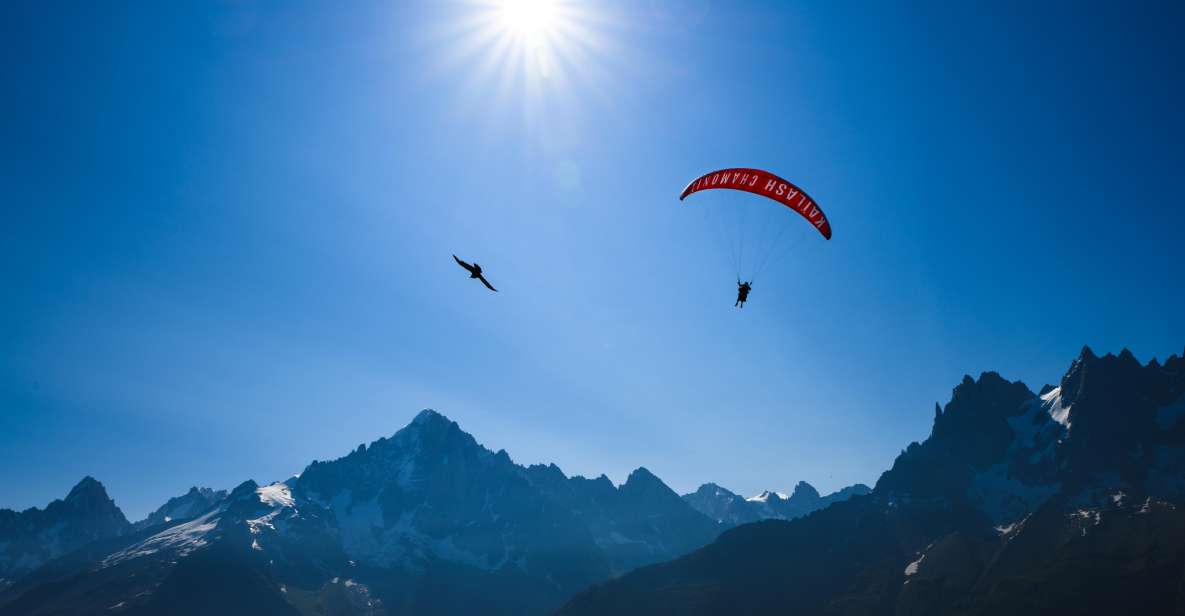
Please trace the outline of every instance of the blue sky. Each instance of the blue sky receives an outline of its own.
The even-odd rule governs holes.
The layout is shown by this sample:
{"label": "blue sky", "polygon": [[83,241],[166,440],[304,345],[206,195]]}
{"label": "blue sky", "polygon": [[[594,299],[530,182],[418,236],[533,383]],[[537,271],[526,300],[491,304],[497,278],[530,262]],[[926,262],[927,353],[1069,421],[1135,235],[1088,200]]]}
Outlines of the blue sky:
{"label": "blue sky", "polygon": [[[622,479],[644,465],[682,493],[710,480],[747,495],[808,480],[824,491],[876,478],[908,442],[926,437],[934,410],[964,374],[993,369],[1036,388],[1059,377],[1084,343],[1103,353],[1129,347],[1143,360],[1181,352],[1185,342],[1181,170],[1185,168],[1185,14],[1175,3],[731,3],[701,1],[564,4],[546,42],[515,54],[524,40],[481,3],[118,3],[5,3],[0,28],[5,95],[0,101],[0,277],[0,507],[43,506],[88,473],[100,479],[129,516],[137,518],[192,484],[229,488],[243,480],[275,481],[401,428],[422,408],[433,407],[520,463],[556,462],[565,472]],[[726,166],[766,167],[802,185],[826,208],[836,236],[827,243],[775,208],[716,191],[676,201],[683,184],[702,172]],[[739,208],[751,208],[756,239],[788,219],[795,248],[763,271],[745,310],[734,310],[734,270],[712,224]],[[451,262],[450,253],[482,263],[500,294],[487,293]]]}

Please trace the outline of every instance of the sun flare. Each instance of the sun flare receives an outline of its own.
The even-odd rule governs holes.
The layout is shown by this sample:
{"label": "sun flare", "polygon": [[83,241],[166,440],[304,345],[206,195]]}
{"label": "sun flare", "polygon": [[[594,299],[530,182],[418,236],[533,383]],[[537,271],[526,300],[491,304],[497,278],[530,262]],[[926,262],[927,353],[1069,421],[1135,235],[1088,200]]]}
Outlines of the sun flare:
{"label": "sun flare", "polygon": [[540,112],[543,108],[568,114],[588,104],[606,104],[616,76],[608,69],[618,48],[615,13],[601,4],[584,0],[462,0],[456,5],[451,5],[452,19],[441,20],[441,28],[432,34],[431,75],[463,88],[455,100],[457,113],[469,117],[494,118],[507,109],[518,109],[534,134],[560,135],[555,130],[543,132],[546,115]]}
{"label": "sun flare", "polygon": [[497,9],[500,26],[509,34],[526,40],[531,43],[540,44],[555,24],[556,12],[553,0],[500,0]]}

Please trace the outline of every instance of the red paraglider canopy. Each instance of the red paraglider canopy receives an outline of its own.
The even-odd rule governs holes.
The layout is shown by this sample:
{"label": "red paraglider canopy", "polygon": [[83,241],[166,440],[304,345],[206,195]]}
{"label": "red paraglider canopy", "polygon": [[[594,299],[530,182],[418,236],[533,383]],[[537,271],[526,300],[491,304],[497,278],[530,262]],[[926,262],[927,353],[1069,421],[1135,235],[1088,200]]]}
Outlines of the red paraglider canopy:
{"label": "red paraglider canopy", "polygon": [[708,173],[690,182],[680,195],[681,201],[689,195],[703,190],[718,189],[728,189],[744,191],[772,199],[795,211],[816,227],[825,239],[831,239],[832,232],[829,222],[817,204],[797,186],[778,176],[763,170],[748,168],[729,168]]}

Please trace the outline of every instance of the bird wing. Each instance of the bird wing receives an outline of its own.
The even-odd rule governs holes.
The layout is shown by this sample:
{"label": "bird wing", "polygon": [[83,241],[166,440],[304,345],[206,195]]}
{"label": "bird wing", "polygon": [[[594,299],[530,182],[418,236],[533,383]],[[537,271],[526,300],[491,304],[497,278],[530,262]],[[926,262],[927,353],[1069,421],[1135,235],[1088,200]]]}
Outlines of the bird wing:
{"label": "bird wing", "polygon": [[480,275],[478,277],[484,285],[492,291],[497,292],[497,289],[496,289],[486,280],[484,276]]}
{"label": "bird wing", "polygon": [[454,254],[453,257],[456,262],[462,267],[466,270],[473,274],[475,268],[471,265],[461,260]]}

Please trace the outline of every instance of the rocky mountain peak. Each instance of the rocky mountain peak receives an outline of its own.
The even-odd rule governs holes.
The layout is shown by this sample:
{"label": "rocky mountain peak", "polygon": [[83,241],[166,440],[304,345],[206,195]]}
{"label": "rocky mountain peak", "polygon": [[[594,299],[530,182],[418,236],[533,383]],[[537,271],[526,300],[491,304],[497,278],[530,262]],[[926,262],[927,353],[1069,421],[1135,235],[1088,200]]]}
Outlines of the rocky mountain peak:
{"label": "rocky mountain peak", "polygon": [[52,517],[65,515],[89,521],[101,521],[103,525],[114,529],[125,527],[128,523],[122,512],[110,497],[102,484],[92,477],[86,476],[72,488],[64,500],[51,503],[46,510],[46,514]]}
{"label": "rocky mountain peak", "polygon": [[193,486],[184,494],[170,499],[142,520],[138,521],[134,525],[137,530],[160,524],[164,524],[193,517],[206,511],[227,497],[228,493],[224,490],[216,490],[206,487]]}
{"label": "rocky mountain peak", "polygon": [[637,482],[652,482],[659,481],[658,478],[645,467],[639,467],[631,472],[627,479],[626,483]]}
{"label": "rocky mountain peak", "polygon": [[444,415],[432,409],[423,409],[414,417],[410,425],[417,426],[421,426],[435,424],[455,424]]}
{"label": "rocky mountain peak", "polygon": [[695,492],[694,494],[705,496],[712,495],[725,495],[736,496],[733,493],[715,483],[710,482],[701,485]]}
{"label": "rocky mountain peak", "polygon": [[1061,398],[1071,401],[1076,398],[1085,380],[1087,373],[1100,362],[1100,358],[1088,346],[1084,346],[1077,357],[1072,363],[1069,370],[1063,376],[1059,384]]}
{"label": "rocky mountain peak", "polygon": [[877,484],[877,490],[893,493],[929,496],[962,492],[973,471],[984,469],[1000,460],[1015,434],[1009,420],[1024,412],[1026,404],[1037,398],[1021,381],[1008,381],[995,372],[983,372],[977,380],[967,375],[952,392],[951,400],[935,417],[931,435],[922,443],[913,443],[899,456],[890,470],[883,474]]}
{"label": "rocky mountain peak", "polygon": [[88,510],[105,509],[117,509],[113,501],[102,484],[92,477],[86,476],[70,490],[64,501],[73,508],[79,508]]}
{"label": "rocky mountain peak", "polygon": [[101,483],[88,475],[72,488],[65,498],[51,502],[44,510],[33,507],[19,513],[0,509],[0,579],[20,574],[93,541],[119,536],[128,532],[131,526],[122,512],[109,496]]}
{"label": "rocky mountain peak", "polygon": [[65,500],[72,500],[78,498],[84,498],[89,495],[98,495],[107,496],[105,488],[98,480],[88,475],[82,478],[69,492]]}
{"label": "rocky mountain peak", "polygon": [[816,501],[821,498],[820,492],[810,484],[804,481],[799,481],[796,485],[790,497],[791,500],[804,500],[810,502]]}
{"label": "rocky mountain peak", "polygon": [[718,523],[729,525],[733,525],[756,521],[760,518],[755,506],[733,492],[714,483],[709,482],[702,485],[693,493],[687,494],[682,497],[692,508]]}
{"label": "rocky mountain peak", "polygon": [[239,501],[250,498],[254,498],[255,493],[259,486],[254,480],[249,479],[236,486],[230,493],[227,500],[234,501]]}
{"label": "rocky mountain peak", "polygon": [[402,455],[424,452],[435,455],[446,449],[479,449],[483,452],[490,453],[479,445],[470,434],[462,430],[458,423],[433,409],[424,409],[417,414],[407,426],[395,433],[391,439],[382,439],[371,444],[370,450],[378,450],[387,454],[394,453]]}
{"label": "rocky mountain peak", "polygon": [[679,500],[678,495],[656,476],[643,466],[630,473],[625,483],[621,485],[620,492],[626,497],[643,497],[648,499],[657,498]]}

